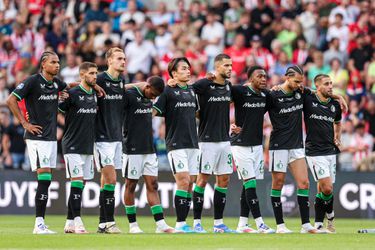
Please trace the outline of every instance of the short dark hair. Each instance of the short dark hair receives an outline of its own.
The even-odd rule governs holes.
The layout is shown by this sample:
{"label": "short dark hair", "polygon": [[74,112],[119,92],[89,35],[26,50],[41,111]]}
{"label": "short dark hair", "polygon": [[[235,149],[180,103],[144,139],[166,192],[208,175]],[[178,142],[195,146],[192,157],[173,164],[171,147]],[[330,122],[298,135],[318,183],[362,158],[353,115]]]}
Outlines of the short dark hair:
{"label": "short dark hair", "polygon": [[304,71],[303,70],[300,66],[296,65],[295,65],[288,67],[285,74],[287,76],[295,76],[295,74],[297,74],[304,75]]}
{"label": "short dark hair", "polygon": [[79,67],[79,72],[86,71],[87,71],[91,68],[98,68],[96,64],[91,62],[86,62],[88,61],[81,63],[81,65]]}
{"label": "short dark hair", "polygon": [[190,68],[191,66],[191,65],[189,61],[186,57],[176,57],[178,58],[174,58],[169,62],[168,67],[168,73],[171,78],[173,78],[172,72],[175,71],[177,71],[178,63],[181,62],[186,62]]}
{"label": "short dark hair", "polygon": [[152,76],[147,79],[147,82],[151,87],[152,88],[159,92],[157,93],[162,93],[164,91],[164,87],[165,85],[164,81],[161,77],[157,76]]}
{"label": "short dark hair", "polygon": [[247,78],[249,79],[252,75],[254,72],[254,71],[259,70],[264,70],[264,68],[258,65],[255,65],[251,67],[247,70]]}
{"label": "short dark hair", "polygon": [[221,54],[217,55],[214,59],[214,63],[221,61],[224,59],[231,59],[231,57],[229,55],[225,54]]}
{"label": "short dark hair", "polygon": [[329,75],[325,74],[319,74],[315,76],[313,80],[315,82],[313,83],[319,82],[324,78],[329,77]]}

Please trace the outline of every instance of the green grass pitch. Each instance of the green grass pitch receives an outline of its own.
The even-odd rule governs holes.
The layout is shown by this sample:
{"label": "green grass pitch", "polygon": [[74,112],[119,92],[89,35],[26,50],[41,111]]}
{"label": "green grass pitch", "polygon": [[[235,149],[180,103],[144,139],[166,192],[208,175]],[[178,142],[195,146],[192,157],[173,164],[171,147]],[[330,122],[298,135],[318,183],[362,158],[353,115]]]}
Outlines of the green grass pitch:
{"label": "green grass pitch", "polygon": [[[34,223],[34,216],[24,216],[2,215],[0,219],[0,249],[56,249],[60,248],[77,249],[161,249],[187,249],[191,250],[202,249],[324,249],[328,250],[339,249],[375,249],[375,234],[358,234],[357,230],[361,228],[375,228],[375,220],[347,219],[336,219],[337,234],[315,235],[304,235],[297,233],[288,235],[232,234],[186,234],[164,235],[154,234],[155,226],[152,217],[137,217],[140,226],[146,233],[142,235],[133,235],[127,234],[128,224],[125,217],[117,216],[117,223],[124,233],[119,235],[101,235],[95,233],[98,220],[97,216],[83,216],[84,223],[91,234],[83,235],[63,234],[63,228],[65,221],[65,216],[46,216],[46,222],[50,229],[57,231],[57,235],[33,235],[32,231]],[[295,232],[299,232],[300,228],[299,218],[286,218],[286,225]],[[224,218],[225,223],[235,230],[237,223],[237,218]],[[203,226],[211,231],[211,226],[214,221],[210,218],[203,218]],[[267,218],[265,222],[274,227],[274,222],[273,218]],[[170,226],[174,226],[174,219],[170,216],[167,220]],[[188,222],[192,223],[191,217]]]}

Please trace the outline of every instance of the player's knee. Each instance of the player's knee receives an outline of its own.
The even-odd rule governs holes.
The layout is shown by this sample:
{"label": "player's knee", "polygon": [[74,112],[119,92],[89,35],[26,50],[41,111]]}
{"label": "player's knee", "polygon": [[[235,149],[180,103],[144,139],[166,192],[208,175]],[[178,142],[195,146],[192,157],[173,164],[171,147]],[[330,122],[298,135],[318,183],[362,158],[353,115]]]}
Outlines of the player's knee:
{"label": "player's knee", "polygon": [[219,187],[227,187],[229,182],[229,176],[220,176],[219,180],[218,178],[218,183],[217,183]]}
{"label": "player's knee", "polygon": [[278,190],[282,189],[282,188],[284,184],[284,179],[282,178],[275,178],[272,182],[272,188],[274,189],[278,189]]}
{"label": "player's knee", "polygon": [[186,190],[186,191],[188,190],[190,186],[190,182],[189,178],[183,178],[179,180],[177,184],[178,185],[178,189],[182,190]]}
{"label": "player's knee", "polygon": [[323,194],[328,195],[332,194],[333,190],[333,186],[331,185],[324,185],[321,189],[321,192],[322,190]]}
{"label": "player's knee", "polygon": [[298,189],[309,189],[309,183],[308,179],[304,180],[303,180],[298,183],[297,186]]}
{"label": "player's knee", "polygon": [[126,190],[132,193],[134,193],[136,188],[137,183],[136,182],[128,181],[126,183]]}
{"label": "player's knee", "polygon": [[154,192],[158,190],[158,184],[157,180],[152,180],[150,183],[146,184],[147,191],[150,192]]}

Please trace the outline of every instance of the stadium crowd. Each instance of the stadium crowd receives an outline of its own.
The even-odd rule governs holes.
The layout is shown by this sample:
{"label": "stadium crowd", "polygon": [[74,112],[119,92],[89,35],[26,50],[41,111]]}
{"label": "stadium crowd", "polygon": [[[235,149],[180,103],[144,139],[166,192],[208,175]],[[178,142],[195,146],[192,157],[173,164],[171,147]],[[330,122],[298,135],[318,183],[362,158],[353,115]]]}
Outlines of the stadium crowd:
{"label": "stadium crowd", "polygon": [[[85,60],[95,62],[101,71],[107,69],[104,55],[108,48],[115,46],[124,48],[127,59],[127,70],[124,76],[127,82],[140,82],[152,75],[158,75],[168,80],[167,64],[174,57],[186,56],[192,64],[192,81],[206,76],[213,68],[213,58],[222,51],[233,59],[232,84],[243,84],[246,80],[246,70],[248,66],[261,65],[267,70],[269,87],[281,83],[287,68],[293,64],[301,65],[306,73],[305,84],[315,89],[313,78],[320,73],[328,74],[333,80],[335,93],[344,96],[347,100],[350,109],[343,117],[343,128],[342,141],[344,148],[339,156],[339,171],[375,171],[374,137],[375,131],[375,1],[365,0],[215,0],[190,1],[186,0],[158,1],[124,0],[49,1],[43,0],[0,0],[0,90],[1,168],[9,169],[28,168],[23,137],[24,130],[18,121],[10,115],[5,103],[10,92],[28,76],[38,72],[38,61],[43,51],[52,50],[59,54],[61,62],[60,78],[67,83],[76,82],[79,78],[78,65]],[[161,119],[155,118],[154,127],[156,148],[162,166],[169,170],[164,137],[164,125]],[[264,125],[266,149],[272,127],[267,118]],[[59,117],[58,138],[61,140],[64,117]]]}

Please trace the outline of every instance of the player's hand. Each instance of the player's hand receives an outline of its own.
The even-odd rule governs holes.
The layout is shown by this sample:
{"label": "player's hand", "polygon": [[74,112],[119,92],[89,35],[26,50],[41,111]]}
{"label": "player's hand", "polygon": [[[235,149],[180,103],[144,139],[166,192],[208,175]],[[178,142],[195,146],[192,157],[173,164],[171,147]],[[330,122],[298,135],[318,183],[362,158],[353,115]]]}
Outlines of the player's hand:
{"label": "player's hand", "polygon": [[216,77],[214,73],[212,72],[207,72],[206,74],[206,78],[210,81],[214,81]]}
{"label": "player's hand", "polygon": [[232,133],[235,134],[239,134],[241,132],[242,128],[234,124],[231,124],[230,128]]}
{"label": "player's hand", "polygon": [[34,125],[28,122],[25,122],[23,125],[24,129],[30,133],[34,135],[37,135],[42,134],[42,127],[38,125]]}
{"label": "player's hand", "polygon": [[105,97],[106,95],[106,93],[103,88],[102,89],[99,85],[95,84],[94,89],[97,93],[98,97]]}
{"label": "player's hand", "polygon": [[343,113],[347,113],[348,111],[348,106],[345,99],[343,98],[345,97],[339,96],[339,99],[338,99],[341,109]]}
{"label": "player's hand", "polygon": [[281,86],[282,85],[276,85],[274,86],[269,90],[274,91],[278,91],[282,89]]}
{"label": "player's hand", "polygon": [[334,139],[334,143],[337,147],[337,149],[338,147],[341,152],[342,150],[342,145],[340,140],[338,139]]}
{"label": "player's hand", "polygon": [[167,85],[170,87],[176,87],[177,83],[176,80],[175,80],[171,78],[167,81]]}
{"label": "player's hand", "polygon": [[69,96],[68,92],[65,90],[64,90],[60,92],[59,97],[59,102],[64,102]]}

